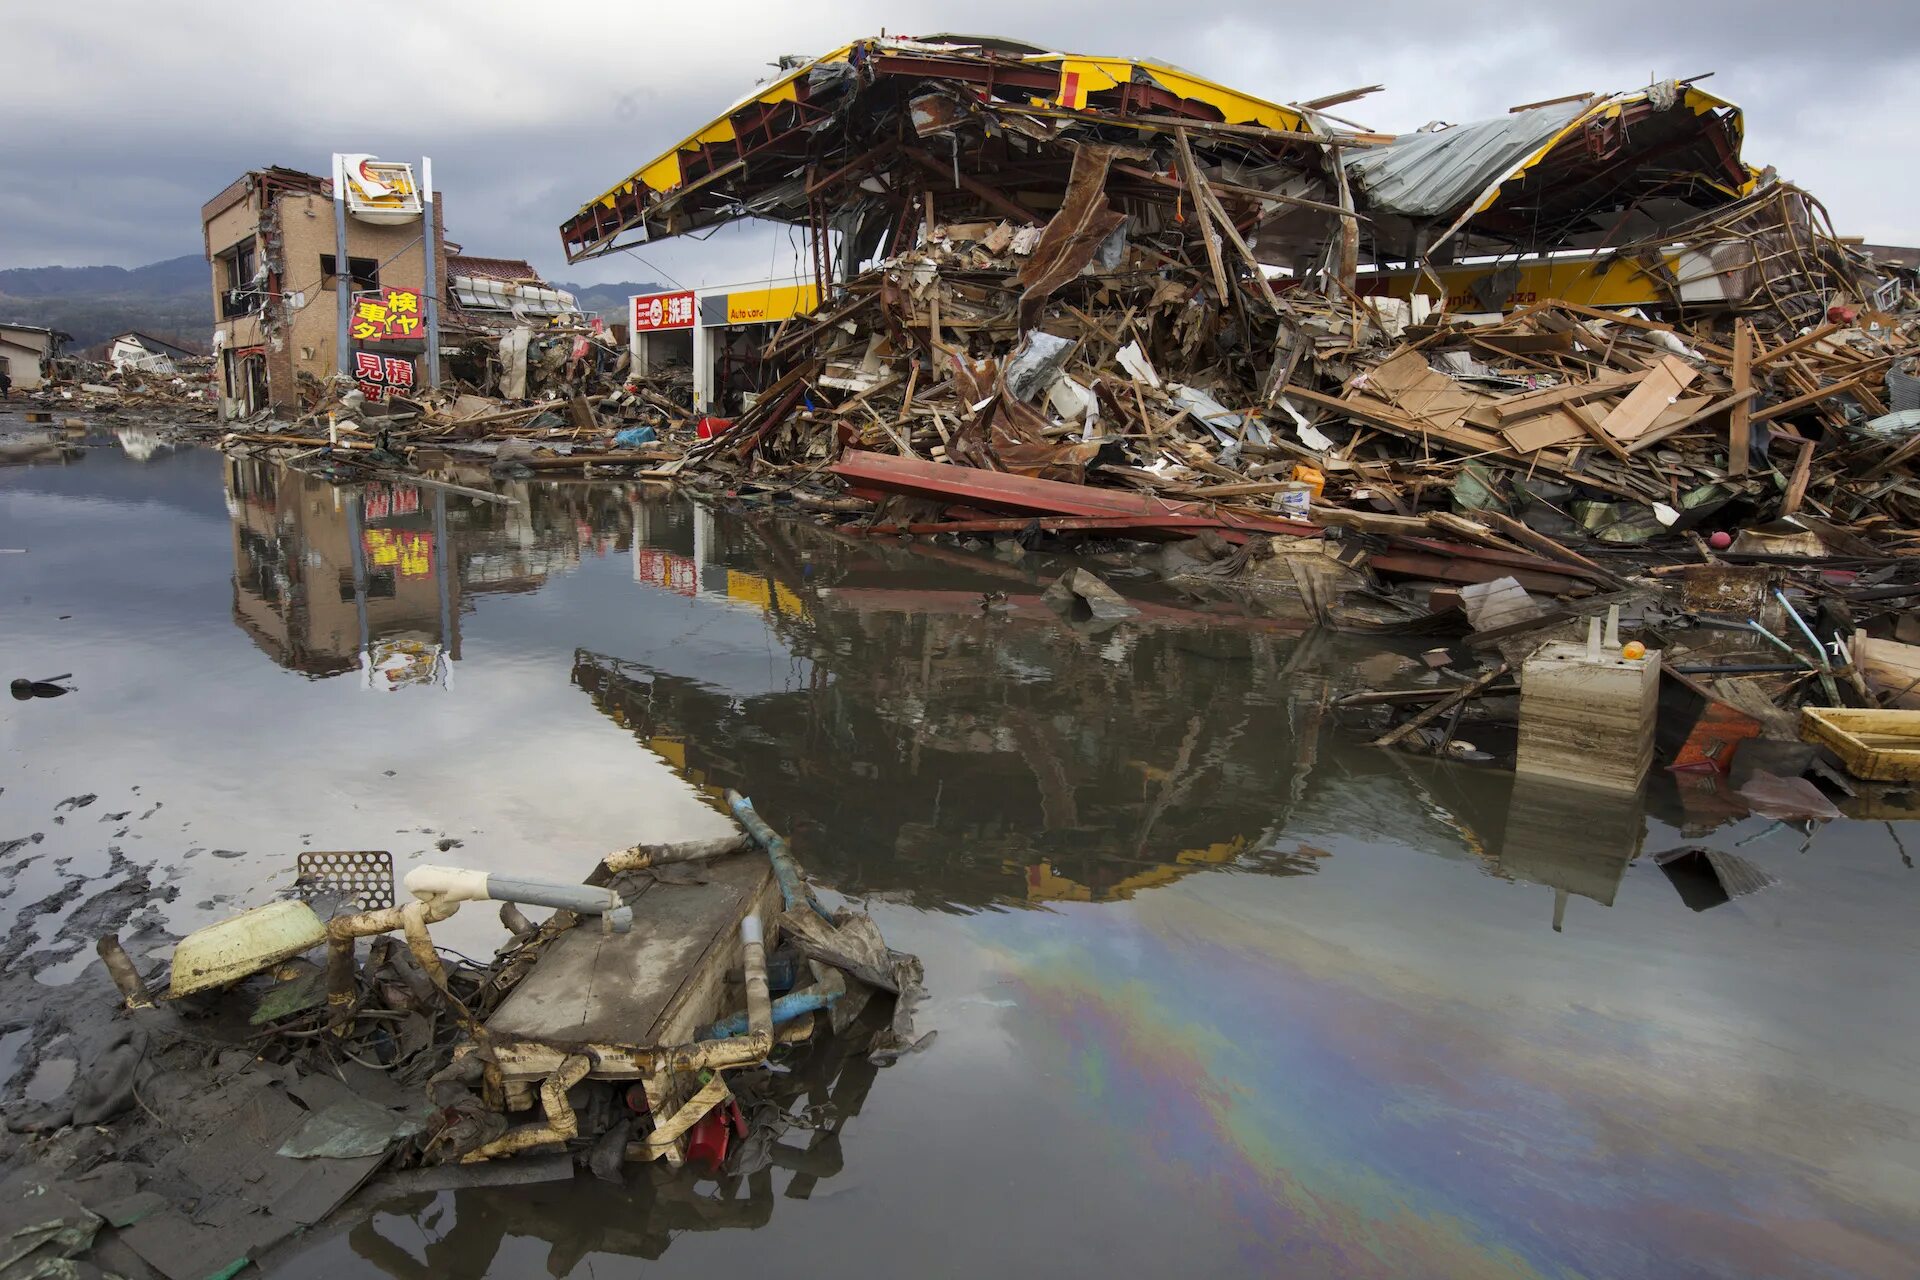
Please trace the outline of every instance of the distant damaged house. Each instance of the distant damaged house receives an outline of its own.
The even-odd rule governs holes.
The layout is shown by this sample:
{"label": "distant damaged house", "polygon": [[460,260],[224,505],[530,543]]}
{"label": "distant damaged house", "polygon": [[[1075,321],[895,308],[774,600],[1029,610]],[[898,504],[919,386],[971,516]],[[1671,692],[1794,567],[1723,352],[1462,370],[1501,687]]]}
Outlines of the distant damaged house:
{"label": "distant damaged house", "polygon": [[0,322],[0,368],[6,372],[14,389],[24,391],[39,390],[51,372],[49,367],[71,335],[47,327]]}
{"label": "distant damaged house", "polygon": [[170,374],[176,371],[178,361],[197,358],[204,354],[137,331],[128,331],[109,340],[105,345],[106,360],[117,371],[136,370],[149,373]]}

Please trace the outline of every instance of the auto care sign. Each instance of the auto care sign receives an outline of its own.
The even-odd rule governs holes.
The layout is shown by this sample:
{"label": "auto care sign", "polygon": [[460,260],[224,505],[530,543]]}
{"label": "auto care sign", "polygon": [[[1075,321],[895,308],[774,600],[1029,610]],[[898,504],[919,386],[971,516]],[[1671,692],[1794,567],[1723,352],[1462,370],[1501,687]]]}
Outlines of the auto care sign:
{"label": "auto care sign", "polygon": [[693,291],[679,291],[659,294],[635,296],[632,301],[633,313],[632,330],[637,332],[689,329],[695,325],[695,295]]}

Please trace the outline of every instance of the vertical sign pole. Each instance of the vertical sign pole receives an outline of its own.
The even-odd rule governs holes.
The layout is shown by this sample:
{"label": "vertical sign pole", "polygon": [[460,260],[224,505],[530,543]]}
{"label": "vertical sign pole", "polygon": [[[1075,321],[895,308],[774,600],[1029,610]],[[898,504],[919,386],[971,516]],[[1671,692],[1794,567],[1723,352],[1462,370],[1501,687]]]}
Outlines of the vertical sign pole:
{"label": "vertical sign pole", "polygon": [[349,342],[351,272],[348,251],[346,188],[346,169],[342,155],[336,152],[333,157],[333,174],[336,233],[336,289],[337,311],[336,340],[338,373],[351,376],[352,366]]}
{"label": "vertical sign pole", "polygon": [[424,278],[427,372],[427,381],[430,389],[437,389],[440,385],[439,320],[440,287],[438,265],[438,249],[435,221],[435,200],[430,157],[423,157],[421,182],[424,225],[423,235],[425,264]]}

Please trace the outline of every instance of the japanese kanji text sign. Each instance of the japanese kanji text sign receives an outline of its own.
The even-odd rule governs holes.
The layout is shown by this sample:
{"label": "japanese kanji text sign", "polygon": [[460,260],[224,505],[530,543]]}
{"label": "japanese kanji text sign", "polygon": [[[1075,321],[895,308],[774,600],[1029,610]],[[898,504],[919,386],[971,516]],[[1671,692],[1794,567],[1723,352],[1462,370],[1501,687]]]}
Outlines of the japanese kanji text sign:
{"label": "japanese kanji text sign", "polygon": [[415,369],[411,359],[380,355],[376,352],[356,351],[354,355],[354,372],[360,389],[369,401],[379,401],[392,394],[408,391],[415,385]]}
{"label": "japanese kanji text sign", "polygon": [[388,288],[381,293],[355,294],[350,322],[351,338],[356,341],[391,341],[418,338],[424,335],[421,295],[418,291],[398,288]]}
{"label": "japanese kanji text sign", "polygon": [[693,328],[695,321],[695,295],[691,290],[661,294],[636,296],[633,300],[633,330],[639,332]]}

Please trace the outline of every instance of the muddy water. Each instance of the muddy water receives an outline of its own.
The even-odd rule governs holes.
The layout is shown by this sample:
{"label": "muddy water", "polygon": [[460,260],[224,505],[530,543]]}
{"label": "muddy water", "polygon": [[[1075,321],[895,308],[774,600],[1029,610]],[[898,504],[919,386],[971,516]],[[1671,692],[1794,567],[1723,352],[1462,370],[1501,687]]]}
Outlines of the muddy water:
{"label": "muddy water", "polygon": [[[69,697],[0,704],[0,842],[30,838],[4,856],[0,927],[46,987],[72,980],[92,959],[69,920],[110,867],[151,868],[145,921],[177,934],[283,886],[301,848],[391,849],[400,868],[417,859],[580,875],[608,848],[714,830],[716,791],[739,786],[793,841],[819,882],[867,902],[893,943],[925,957],[934,1045],[882,1071],[851,1063],[819,1073],[815,1132],[789,1132],[772,1170],[727,1185],[573,1183],[416,1197],[318,1232],[282,1275],[316,1276],[1092,1274],[1389,1277],[1912,1277],[1920,1250],[1920,1006],[1912,825],[1849,819],[1803,837],[1745,817],[1715,789],[1658,778],[1640,799],[1602,803],[1466,765],[1435,765],[1365,748],[1321,713],[1326,693],[1402,674],[1376,648],[1125,584],[1150,606],[1138,621],[1104,631],[1060,621],[1036,597],[1057,563],[855,542],[797,523],[699,508],[620,486],[509,485],[507,506],[405,485],[350,491],[196,450],[125,451],[105,445],[71,466],[0,471],[0,556],[0,644],[9,677],[73,673]],[[1738,851],[1780,883],[1709,910],[1693,911],[1649,855],[1687,842]],[[14,1062],[5,1096],[56,1092],[72,1066]],[[478,950],[497,940],[483,912],[444,925],[449,944]],[[1,1019],[0,1055],[17,1055],[25,1033]]]}

